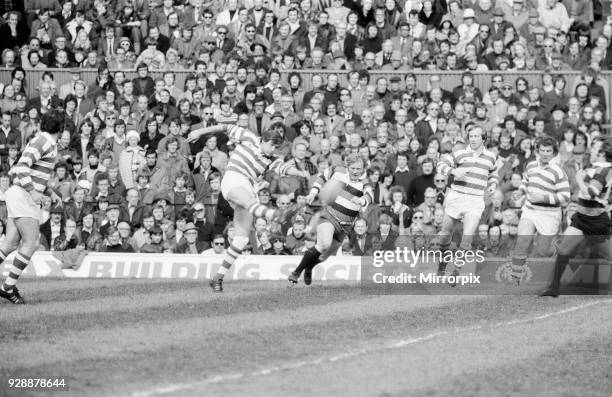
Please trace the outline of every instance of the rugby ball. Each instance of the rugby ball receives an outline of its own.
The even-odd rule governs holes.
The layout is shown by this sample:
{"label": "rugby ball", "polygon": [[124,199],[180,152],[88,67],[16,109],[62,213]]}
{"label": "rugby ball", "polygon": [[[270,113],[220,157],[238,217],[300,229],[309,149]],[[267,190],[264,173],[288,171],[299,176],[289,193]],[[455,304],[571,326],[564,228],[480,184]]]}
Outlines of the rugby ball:
{"label": "rugby ball", "polygon": [[319,198],[322,203],[326,205],[334,201],[341,193],[344,187],[344,183],[342,181],[335,179],[331,179],[326,182],[319,192]]}

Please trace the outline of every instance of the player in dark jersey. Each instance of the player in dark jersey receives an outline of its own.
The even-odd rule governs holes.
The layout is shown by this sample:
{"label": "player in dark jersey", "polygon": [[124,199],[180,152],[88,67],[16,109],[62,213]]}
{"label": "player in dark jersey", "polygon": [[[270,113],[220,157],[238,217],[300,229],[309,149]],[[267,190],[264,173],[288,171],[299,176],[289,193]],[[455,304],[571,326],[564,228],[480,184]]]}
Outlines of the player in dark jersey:
{"label": "player in dark jersey", "polygon": [[342,191],[331,201],[325,206],[321,212],[316,231],[316,242],[315,246],[306,251],[299,265],[290,275],[288,279],[291,284],[297,284],[303,271],[305,285],[310,285],[312,280],[312,271],[315,266],[337,251],[358,217],[362,207],[369,204],[374,200],[371,186],[363,183],[365,161],[357,154],[349,154],[345,160],[346,167],[330,167],[326,172],[320,173],[306,201],[311,204],[325,183],[331,180],[335,183],[341,183]]}
{"label": "player in dark jersey", "polygon": [[607,259],[611,258],[611,249],[610,245],[611,225],[608,203],[612,186],[612,137],[608,136],[594,138],[591,147],[591,169],[577,171],[576,178],[579,190],[576,214],[571,217],[571,224],[565,231],[561,242],[559,246],[552,281],[549,285],[540,295],[557,297],[559,295],[560,281],[566,266],[575,249],[587,238],[598,250],[601,257]]}

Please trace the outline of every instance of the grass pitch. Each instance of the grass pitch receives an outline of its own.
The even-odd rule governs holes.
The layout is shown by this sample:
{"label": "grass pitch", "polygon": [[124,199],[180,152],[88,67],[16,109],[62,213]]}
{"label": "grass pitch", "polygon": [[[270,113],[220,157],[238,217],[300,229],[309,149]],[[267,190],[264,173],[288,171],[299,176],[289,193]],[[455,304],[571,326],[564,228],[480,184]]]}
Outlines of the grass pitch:
{"label": "grass pitch", "polygon": [[[282,282],[226,282],[226,293],[215,296],[204,282],[156,280],[105,280],[23,279],[19,286],[29,305],[21,306],[0,303],[0,377],[66,377],[70,390],[54,393],[63,396],[388,396],[610,396],[612,392],[612,300],[608,297],[564,296],[557,299],[526,296],[378,296],[362,294],[358,284],[324,282],[310,287],[289,288]],[[0,396],[53,394],[11,390],[1,385]]]}

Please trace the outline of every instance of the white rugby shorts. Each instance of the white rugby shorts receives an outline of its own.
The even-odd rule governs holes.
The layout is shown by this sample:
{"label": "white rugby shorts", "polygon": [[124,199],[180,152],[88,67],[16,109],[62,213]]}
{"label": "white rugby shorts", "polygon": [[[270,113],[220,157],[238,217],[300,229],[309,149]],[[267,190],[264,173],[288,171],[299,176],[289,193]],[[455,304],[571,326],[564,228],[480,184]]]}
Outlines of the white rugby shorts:
{"label": "white rugby shorts", "polygon": [[466,216],[471,216],[480,217],[484,211],[485,205],[483,197],[457,192],[451,189],[449,193],[445,196],[444,207],[445,213],[454,219],[461,219]]}
{"label": "white rugby shorts", "polygon": [[6,191],[5,196],[8,218],[33,218],[39,220],[40,218],[40,206],[34,202],[31,196],[26,190],[19,186],[13,185]]}
{"label": "white rugby shorts", "polygon": [[231,171],[226,171],[222,179],[220,187],[222,193],[225,199],[227,200],[229,196],[229,192],[238,187],[244,190],[249,192],[251,198],[257,200],[257,195],[254,189],[253,185],[248,177],[244,175],[237,172]]}
{"label": "white rugby shorts", "polygon": [[557,235],[561,226],[562,216],[562,212],[560,208],[551,209],[530,209],[525,206],[522,208],[521,221],[528,220],[533,223],[537,231],[537,233],[543,236],[550,236]]}

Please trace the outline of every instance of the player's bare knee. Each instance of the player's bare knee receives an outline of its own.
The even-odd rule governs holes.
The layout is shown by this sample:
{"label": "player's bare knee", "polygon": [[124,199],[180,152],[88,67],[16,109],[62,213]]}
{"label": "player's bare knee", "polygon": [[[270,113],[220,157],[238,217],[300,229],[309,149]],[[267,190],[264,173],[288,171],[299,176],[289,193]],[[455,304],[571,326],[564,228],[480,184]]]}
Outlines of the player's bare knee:
{"label": "player's bare knee", "polygon": [[24,240],[20,247],[19,248],[19,252],[24,255],[28,256],[32,256],[35,251],[39,248],[40,243],[37,238],[36,240]]}
{"label": "player's bare knee", "polygon": [[252,204],[258,200],[250,195],[248,191],[241,189],[235,189],[229,192],[227,200],[232,203],[239,207],[246,209]]}
{"label": "player's bare knee", "polygon": [[315,246],[319,252],[323,253],[328,251],[332,245],[332,243],[330,242],[325,241],[321,242],[317,242],[315,245]]}

